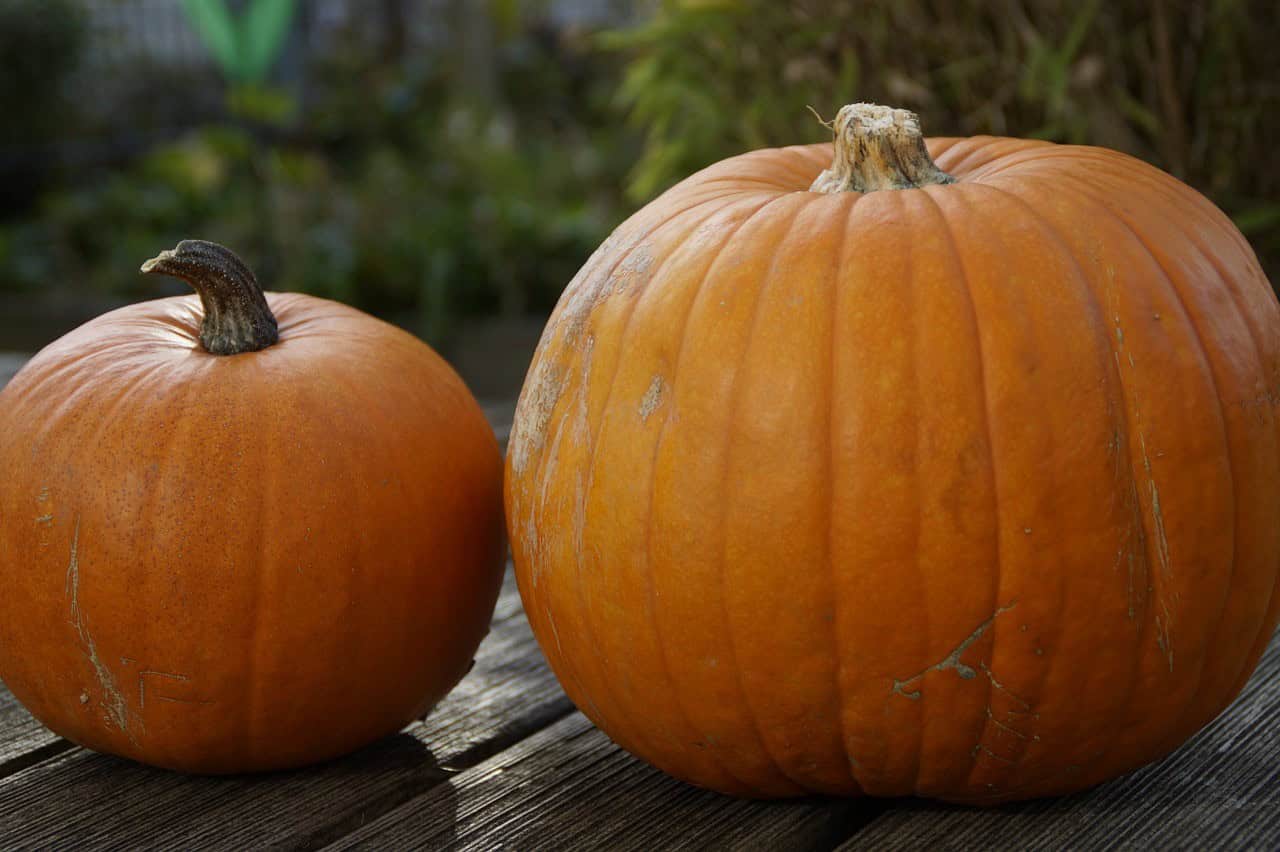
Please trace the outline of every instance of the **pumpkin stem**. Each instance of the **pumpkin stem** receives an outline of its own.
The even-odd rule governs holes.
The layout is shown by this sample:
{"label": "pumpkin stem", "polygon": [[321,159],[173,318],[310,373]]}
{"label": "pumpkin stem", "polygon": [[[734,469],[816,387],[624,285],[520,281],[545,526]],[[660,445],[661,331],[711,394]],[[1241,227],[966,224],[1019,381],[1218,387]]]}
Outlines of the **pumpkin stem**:
{"label": "pumpkin stem", "polygon": [[880,190],[918,188],[929,184],[953,184],[956,179],[939,169],[928,154],[917,115],[911,111],[864,103],[857,103],[842,107],[833,122],[834,154],[832,166],[820,174],[810,187],[812,192],[833,193],[850,191],[867,193]]}
{"label": "pumpkin stem", "polygon": [[179,278],[190,284],[200,297],[204,311],[198,339],[204,348],[213,355],[230,355],[260,350],[275,344],[279,339],[277,322],[253,273],[230,249],[216,243],[202,240],[183,240],[173,249],[162,252],[142,265],[141,272],[145,274],[164,274]]}

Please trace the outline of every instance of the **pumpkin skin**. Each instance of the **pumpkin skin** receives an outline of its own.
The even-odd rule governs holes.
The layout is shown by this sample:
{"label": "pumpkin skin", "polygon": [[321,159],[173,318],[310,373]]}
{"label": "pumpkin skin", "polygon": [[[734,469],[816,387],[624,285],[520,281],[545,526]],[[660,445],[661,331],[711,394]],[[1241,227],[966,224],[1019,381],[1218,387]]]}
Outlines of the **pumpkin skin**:
{"label": "pumpkin skin", "polygon": [[259,352],[215,357],[197,344],[201,302],[194,296],[145,302],[98,317],[40,352],[0,394],[0,573],[0,675],[17,698],[51,730],[83,746],[159,766],[204,774],[289,768],[346,753],[420,717],[464,675],[489,624],[504,567],[500,452],[482,413],[458,376],[429,347],[399,329],[339,304],[302,295],[270,293],[266,297],[279,322],[279,343]]}
{"label": "pumpkin skin", "polygon": [[1278,622],[1280,565],[1280,308],[1245,239],[1208,200],[1161,171],[1111,150],[1003,138],[930,138],[927,149],[956,184],[863,193],[806,191],[834,157],[831,144],[756,151],[715,164],[672,188],[619,227],[567,287],[538,347],[517,411],[505,472],[508,529],[525,609],[547,659],[576,705],[622,747],[689,783],[743,796],[913,795],[980,804],[1079,791],[1163,756],[1216,716],[1243,687]]}

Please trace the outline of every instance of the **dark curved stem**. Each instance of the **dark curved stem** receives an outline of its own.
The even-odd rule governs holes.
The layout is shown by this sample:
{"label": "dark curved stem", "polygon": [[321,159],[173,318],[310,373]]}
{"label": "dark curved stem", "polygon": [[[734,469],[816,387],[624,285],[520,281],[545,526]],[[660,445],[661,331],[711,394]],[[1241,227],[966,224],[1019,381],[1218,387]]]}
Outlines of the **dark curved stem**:
{"label": "dark curved stem", "polygon": [[216,243],[202,240],[183,240],[172,250],[164,251],[141,266],[141,273],[164,274],[179,278],[190,284],[200,297],[204,311],[199,338],[203,347],[214,355],[230,355],[260,350],[275,344],[279,340],[277,322],[253,273],[231,250]]}
{"label": "dark curved stem", "polygon": [[871,104],[860,103],[844,106],[834,119],[834,154],[832,166],[818,176],[810,188],[813,192],[834,193],[847,191],[870,192],[881,190],[918,188],[926,185],[955,183],[955,179],[938,168],[928,154],[917,115],[910,111]]}

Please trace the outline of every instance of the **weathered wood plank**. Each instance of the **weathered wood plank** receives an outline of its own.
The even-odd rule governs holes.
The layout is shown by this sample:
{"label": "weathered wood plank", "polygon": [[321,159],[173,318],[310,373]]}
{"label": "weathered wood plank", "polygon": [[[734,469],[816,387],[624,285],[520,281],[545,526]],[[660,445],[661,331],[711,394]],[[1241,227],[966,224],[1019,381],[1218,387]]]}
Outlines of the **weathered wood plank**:
{"label": "weathered wood plank", "polygon": [[574,713],[556,724],[516,744],[482,764],[464,772],[338,840],[330,849],[449,849],[533,848],[630,850],[728,848],[772,850],[829,848],[847,835],[858,821],[871,819],[879,805],[873,801],[804,800],[792,802],[761,802],[730,798],[680,783],[618,749],[580,713]]}
{"label": "weathered wood plank", "polygon": [[0,778],[12,774],[56,753],[69,750],[73,746],[46,729],[27,712],[4,686],[0,684]]}
{"label": "weathered wood plank", "polygon": [[475,668],[427,720],[344,759],[301,771],[249,777],[200,778],[156,770],[77,748],[0,779],[0,849],[47,848],[73,840],[76,848],[255,848],[267,845],[310,849],[333,839],[566,715],[573,709],[543,661],[524,618],[514,583],[508,576],[492,630],[479,651]]}
{"label": "weathered wood plank", "polygon": [[1278,633],[1244,692],[1227,712],[1167,759],[1090,791],[1063,799],[1038,801],[981,811],[926,802],[899,802],[840,847],[841,851],[882,850],[1006,848],[1055,850],[1065,848],[1150,849],[1280,849],[1280,637]]}

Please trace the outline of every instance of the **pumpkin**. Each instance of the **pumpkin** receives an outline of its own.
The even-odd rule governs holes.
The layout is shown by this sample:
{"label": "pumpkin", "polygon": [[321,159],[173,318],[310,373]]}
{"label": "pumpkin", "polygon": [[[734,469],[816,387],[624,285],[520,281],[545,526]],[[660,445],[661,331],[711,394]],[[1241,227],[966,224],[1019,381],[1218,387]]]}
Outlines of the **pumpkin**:
{"label": "pumpkin", "polygon": [[574,702],[618,744],[680,779],[728,793],[757,797],[872,794],[988,803],[1081,790],[1161,757],[1216,716],[1244,685],[1278,621],[1280,566],[1280,308],[1245,239],[1209,201],[1167,174],[1115,151],[1006,138],[924,138],[913,113],[857,103],[839,111],[833,144],[760,150],[717,163],[678,184],[619,226],[569,285],[543,334],[518,405],[505,473],[508,529],[524,606],[546,657]]}
{"label": "pumpkin", "polygon": [[39,352],[0,394],[0,578],[0,675],[16,697],[51,730],[80,745],[163,767],[203,774],[290,768],[340,755],[396,730],[428,711],[466,673],[493,612],[504,564],[500,453],[482,412],[458,376],[430,348],[405,332],[344,305],[300,294],[263,293],[249,269],[226,248],[202,241],[186,241],[145,264],[142,271],[184,277],[199,294],[126,306],[89,322]]}

